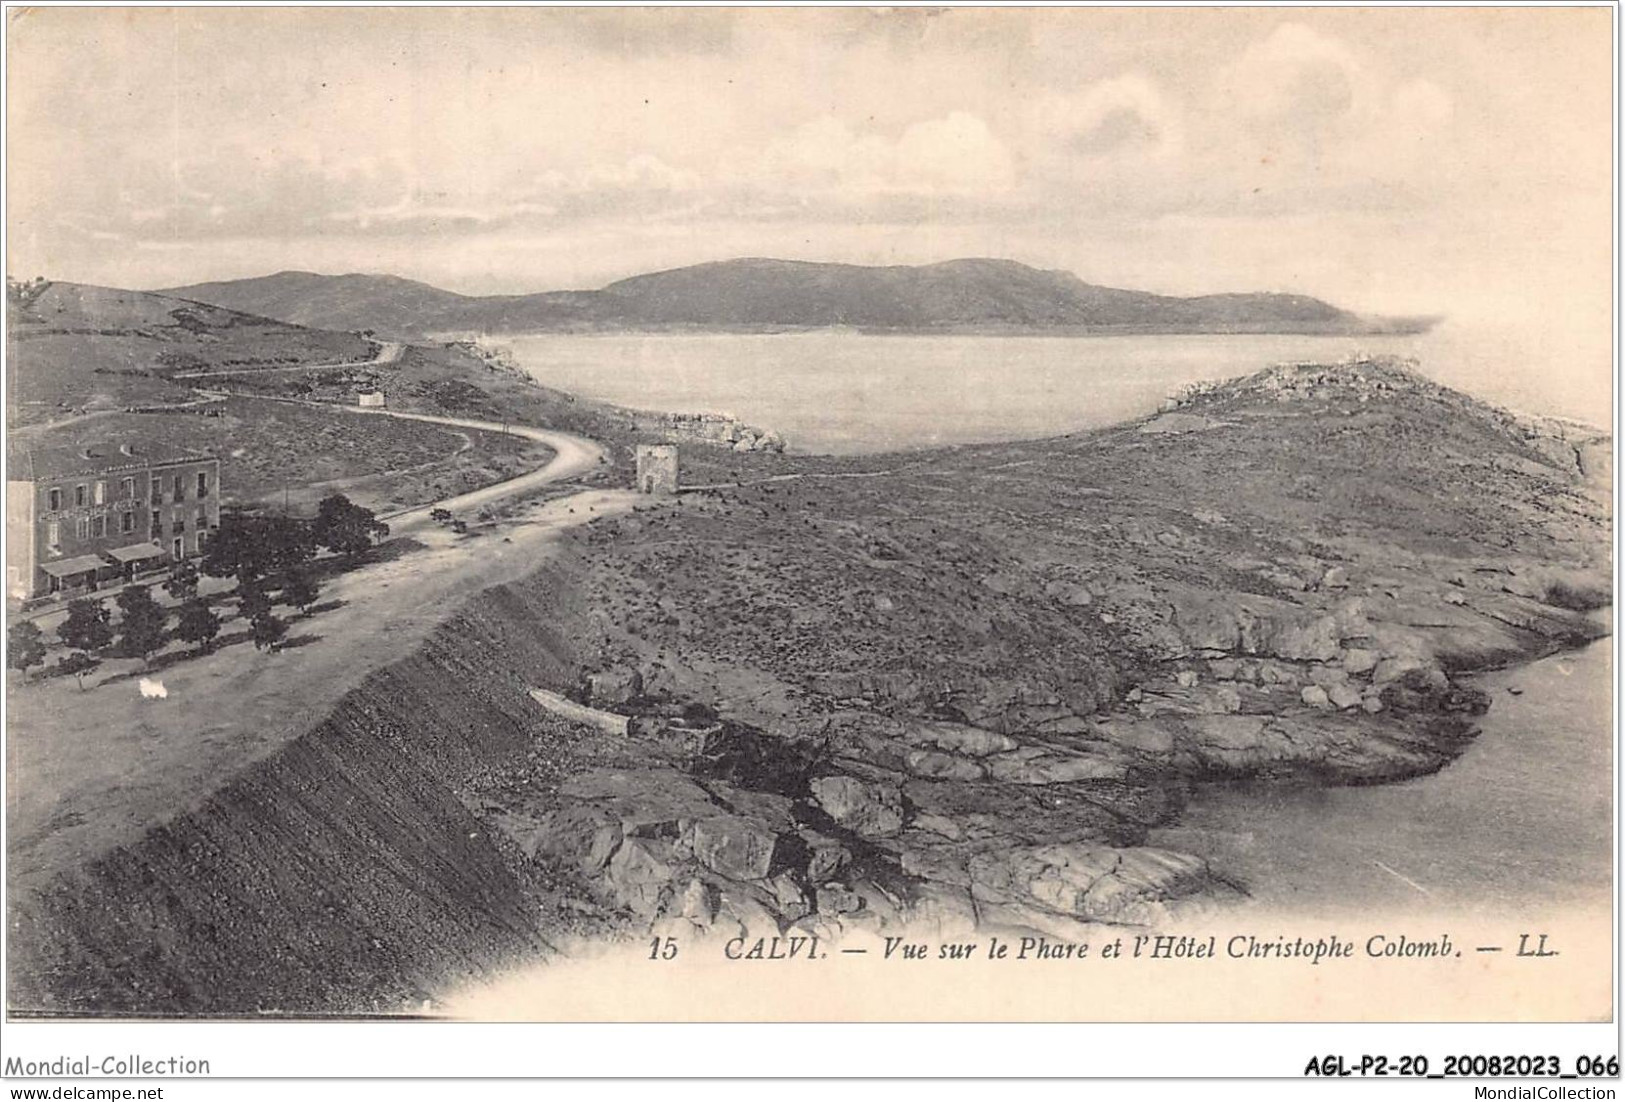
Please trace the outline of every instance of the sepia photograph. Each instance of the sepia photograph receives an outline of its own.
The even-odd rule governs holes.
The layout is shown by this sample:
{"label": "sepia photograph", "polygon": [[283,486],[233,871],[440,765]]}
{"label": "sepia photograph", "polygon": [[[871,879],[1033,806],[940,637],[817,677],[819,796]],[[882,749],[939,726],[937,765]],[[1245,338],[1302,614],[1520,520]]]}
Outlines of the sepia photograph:
{"label": "sepia photograph", "polygon": [[[1592,1023],[1615,1022],[1614,438],[1614,7],[85,7],[6,8],[5,1018],[14,1028],[94,1022]],[[1404,1075],[1618,1077],[1617,1049],[1489,1046],[1416,1051]],[[225,1075],[203,1052],[78,1057],[81,1046],[12,1048],[7,1077]],[[1293,1048],[1263,1074],[1348,1074]]]}

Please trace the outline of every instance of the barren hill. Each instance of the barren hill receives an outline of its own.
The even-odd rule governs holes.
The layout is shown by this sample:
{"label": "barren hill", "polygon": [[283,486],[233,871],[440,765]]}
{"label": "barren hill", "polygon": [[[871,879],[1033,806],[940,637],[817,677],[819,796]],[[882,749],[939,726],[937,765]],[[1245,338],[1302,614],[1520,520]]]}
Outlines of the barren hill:
{"label": "barren hill", "polygon": [[1010,331],[1192,333],[1360,333],[1427,328],[1428,320],[1365,318],[1310,297],[1281,294],[1228,294],[1184,298],[1091,285],[1068,272],[1038,269],[1008,260],[964,259],[920,266],[866,266],[748,258],[701,264],[631,277],[597,290],[480,297],[462,296],[389,275],[322,276],[298,272],[178,288],[168,293],[302,323],[399,335],[456,331],[519,332],[569,329],[626,330],[677,328],[719,330],[846,327],[901,332]]}
{"label": "barren hill", "polygon": [[374,345],[354,333],[311,329],[256,315],[159,294],[54,281],[13,290],[9,330],[10,423],[14,426],[57,420],[80,412],[185,402],[196,397],[188,388],[169,381],[176,373],[203,368],[267,367],[364,361],[372,357]]}

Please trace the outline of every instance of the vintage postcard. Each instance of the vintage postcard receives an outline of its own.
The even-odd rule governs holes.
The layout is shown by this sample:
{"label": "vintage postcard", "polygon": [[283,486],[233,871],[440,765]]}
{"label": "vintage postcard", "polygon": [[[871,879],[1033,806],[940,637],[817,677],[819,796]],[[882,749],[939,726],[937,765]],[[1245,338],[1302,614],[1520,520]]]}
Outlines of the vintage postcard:
{"label": "vintage postcard", "polygon": [[[439,1018],[481,1022],[1612,1022],[1614,1011],[1612,8],[201,8],[7,9],[5,1004],[10,1020]],[[1508,1054],[1504,1072],[1435,1054],[1406,1073],[1603,1075],[1562,1050]]]}

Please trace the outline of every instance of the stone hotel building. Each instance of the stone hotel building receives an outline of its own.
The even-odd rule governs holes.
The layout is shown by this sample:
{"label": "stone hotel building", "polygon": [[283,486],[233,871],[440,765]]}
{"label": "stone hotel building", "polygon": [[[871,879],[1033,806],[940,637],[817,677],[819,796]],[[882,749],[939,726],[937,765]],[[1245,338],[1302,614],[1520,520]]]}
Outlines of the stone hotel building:
{"label": "stone hotel building", "polygon": [[83,449],[11,447],[7,457],[7,592],[12,600],[26,601],[56,594],[87,591],[200,553],[219,522],[219,460],[210,455],[158,443]]}

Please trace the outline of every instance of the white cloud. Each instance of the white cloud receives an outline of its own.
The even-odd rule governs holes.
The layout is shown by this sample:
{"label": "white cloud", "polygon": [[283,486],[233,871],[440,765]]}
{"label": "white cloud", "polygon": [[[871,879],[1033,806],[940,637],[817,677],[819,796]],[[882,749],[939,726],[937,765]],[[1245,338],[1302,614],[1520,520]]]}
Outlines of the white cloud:
{"label": "white cloud", "polygon": [[1088,157],[1148,155],[1166,158],[1176,155],[1183,146],[1183,125],[1178,108],[1145,76],[1132,74],[1095,83],[1075,93],[1046,95],[1035,100],[1029,114],[1034,144],[1041,153]]}
{"label": "white cloud", "polygon": [[1221,90],[1241,110],[1265,118],[1288,118],[1327,123],[1362,109],[1369,78],[1365,68],[1347,45],[1298,23],[1284,23],[1263,39],[1250,44],[1236,61],[1221,74]]}

